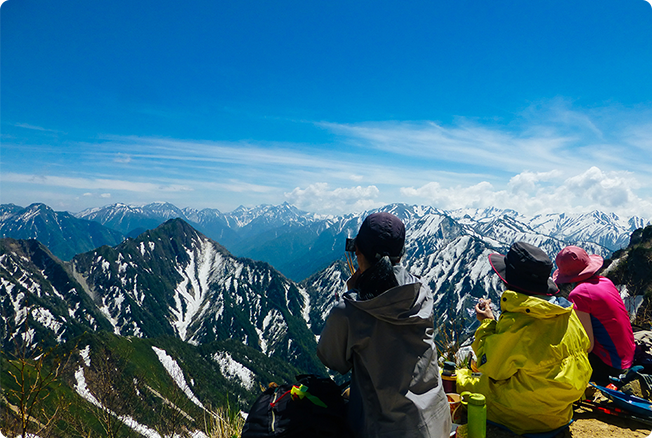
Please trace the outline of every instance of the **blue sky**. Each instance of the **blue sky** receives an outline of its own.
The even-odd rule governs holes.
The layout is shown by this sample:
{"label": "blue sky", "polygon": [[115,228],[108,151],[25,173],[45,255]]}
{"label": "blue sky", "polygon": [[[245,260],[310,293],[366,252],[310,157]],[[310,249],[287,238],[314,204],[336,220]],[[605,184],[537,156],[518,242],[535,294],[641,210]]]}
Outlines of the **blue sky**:
{"label": "blue sky", "polygon": [[291,203],[304,210],[335,214],[358,211],[394,202],[430,205],[443,209],[496,207],[511,208],[525,214],[600,210],[652,218],[652,8],[646,0],[508,1],[260,1],[72,1],[8,0],[0,6],[1,96],[0,202],[25,206],[38,201],[71,212],[118,202],[138,204],[164,200],[181,207],[233,209],[240,205]]}

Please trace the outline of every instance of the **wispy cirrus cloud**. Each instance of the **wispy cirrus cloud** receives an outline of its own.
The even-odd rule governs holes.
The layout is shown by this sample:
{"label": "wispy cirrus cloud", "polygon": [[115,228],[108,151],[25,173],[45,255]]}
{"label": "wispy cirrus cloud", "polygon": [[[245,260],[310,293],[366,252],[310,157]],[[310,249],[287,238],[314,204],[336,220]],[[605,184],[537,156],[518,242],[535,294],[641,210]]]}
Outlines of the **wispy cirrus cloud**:
{"label": "wispy cirrus cloud", "polygon": [[106,189],[129,192],[140,192],[144,193],[163,192],[175,192],[192,191],[191,187],[181,184],[161,184],[115,179],[62,177],[58,176],[10,173],[2,173],[1,181],[11,183],[23,183],[54,187],[60,187],[89,190],[99,190]]}
{"label": "wispy cirrus cloud", "polygon": [[435,168],[474,169],[478,172],[493,173],[499,172],[518,173],[524,170],[544,172],[556,169],[564,171],[595,166],[609,170],[634,169],[652,177],[652,126],[649,121],[652,116],[649,112],[631,117],[630,112],[597,110],[593,113],[575,111],[569,108],[567,103],[561,101],[525,110],[520,118],[507,124],[459,118],[456,123],[446,126],[431,121],[411,122],[373,122],[350,124],[320,123],[319,126],[338,134],[342,140],[363,150],[389,153],[396,156],[417,159],[432,164]]}
{"label": "wispy cirrus cloud", "polygon": [[110,137],[104,145],[103,149],[115,154],[115,151],[130,150],[129,156],[134,160],[138,158],[171,162],[219,163],[223,164],[249,166],[266,167],[274,165],[288,167],[329,169],[333,170],[341,168],[341,161],[331,158],[325,150],[309,145],[260,142],[221,142],[163,139],[152,137]]}
{"label": "wispy cirrus cloud", "polygon": [[12,125],[14,126],[25,129],[50,133],[60,133],[60,131],[46,128],[29,124],[25,123],[16,123]]}

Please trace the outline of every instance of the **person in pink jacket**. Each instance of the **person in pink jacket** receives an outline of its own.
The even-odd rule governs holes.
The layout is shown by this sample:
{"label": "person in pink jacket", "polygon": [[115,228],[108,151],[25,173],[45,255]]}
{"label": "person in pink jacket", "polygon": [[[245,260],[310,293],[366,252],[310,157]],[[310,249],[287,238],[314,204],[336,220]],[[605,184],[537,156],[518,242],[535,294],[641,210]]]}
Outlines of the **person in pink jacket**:
{"label": "person in pink jacket", "polygon": [[591,342],[588,354],[593,371],[591,380],[598,384],[605,385],[609,383],[609,376],[616,377],[632,366],[635,348],[633,332],[628,313],[618,290],[608,278],[597,275],[603,264],[603,258],[598,255],[588,255],[586,251],[576,246],[568,246],[557,255],[556,260],[558,268],[553,274],[553,280],[558,284],[575,284],[568,300],[574,303],[576,312]]}

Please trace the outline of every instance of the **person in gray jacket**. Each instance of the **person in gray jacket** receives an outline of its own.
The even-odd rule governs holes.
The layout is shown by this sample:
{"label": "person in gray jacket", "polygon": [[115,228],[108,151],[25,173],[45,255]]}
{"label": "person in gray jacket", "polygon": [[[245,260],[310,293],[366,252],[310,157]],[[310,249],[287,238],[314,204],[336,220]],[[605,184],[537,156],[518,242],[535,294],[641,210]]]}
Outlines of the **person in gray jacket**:
{"label": "person in gray jacket", "polygon": [[444,438],[450,436],[451,422],[449,405],[441,383],[434,338],[433,296],[429,288],[399,264],[404,249],[405,229],[400,219],[390,213],[375,213],[365,219],[354,242],[359,268],[347,282],[348,290],[330,312],[319,340],[317,355],[325,366],[342,374],[352,370],[350,397],[348,405],[349,421],[356,437]]}

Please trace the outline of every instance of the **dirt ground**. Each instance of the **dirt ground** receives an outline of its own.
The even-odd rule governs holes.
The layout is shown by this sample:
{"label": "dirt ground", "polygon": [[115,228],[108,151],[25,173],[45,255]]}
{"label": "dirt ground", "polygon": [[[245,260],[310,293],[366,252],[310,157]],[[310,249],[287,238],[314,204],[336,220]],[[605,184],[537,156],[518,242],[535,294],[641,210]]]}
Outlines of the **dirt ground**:
{"label": "dirt ground", "polygon": [[[619,418],[605,414],[593,412],[591,409],[583,408],[575,408],[574,421],[568,430],[557,435],[557,438],[646,438],[650,436],[652,431],[652,427],[638,422],[634,420]],[[494,426],[488,425],[487,430],[487,438],[515,438],[519,436]]]}
{"label": "dirt ground", "polygon": [[564,436],[567,437],[579,438],[590,437],[595,438],[602,437],[649,437],[652,431],[652,426],[647,425],[633,420],[626,420],[593,412],[589,409],[580,408],[575,411],[574,417],[575,421],[570,428],[570,434]]}

